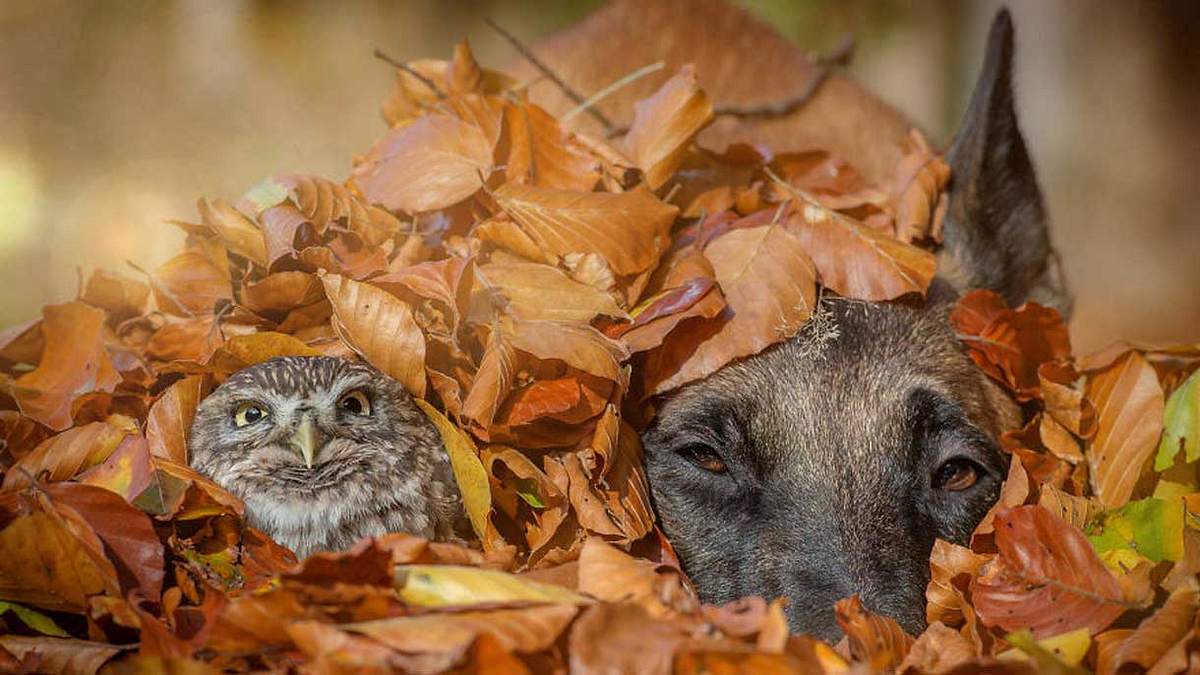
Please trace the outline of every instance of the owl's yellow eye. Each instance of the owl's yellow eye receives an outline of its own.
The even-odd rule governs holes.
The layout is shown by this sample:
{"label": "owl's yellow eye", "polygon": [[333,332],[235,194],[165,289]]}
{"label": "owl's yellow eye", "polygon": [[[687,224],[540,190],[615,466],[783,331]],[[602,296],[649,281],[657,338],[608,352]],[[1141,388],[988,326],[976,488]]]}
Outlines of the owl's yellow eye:
{"label": "owl's yellow eye", "polygon": [[347,393],[340,398],[338,402],[338,407],[342,410],[355,415],[370,415],[371,411],[370,401],[364,392],[360,390],[354,390]]}
{"label": "owl's yellow eye", "polygon": [[247,402],[239,405],[235,412],[234,417],[235,426],[241,428],[257,422],[267,417],[267,412],[261,404]]}

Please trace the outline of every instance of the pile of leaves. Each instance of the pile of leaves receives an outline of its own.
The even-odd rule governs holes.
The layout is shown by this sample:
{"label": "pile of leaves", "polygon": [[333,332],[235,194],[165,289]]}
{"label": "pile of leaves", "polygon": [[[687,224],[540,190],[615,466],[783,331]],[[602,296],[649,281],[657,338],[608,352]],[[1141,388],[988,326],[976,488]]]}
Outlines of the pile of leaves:
{"label": "pile of leaves", "polygon": [[[1024,405],[1029,423],[1001,439],[1014,458],[1001,500],[965,548],[938,541],[932,555],[927,632],[915,637],[848,597],[835,608],[847,638],[838,648],[788,633],[781,600],[746,599],[720,607],[702,606],[653,521],[636,430],[653,416],[654,398],[793,336],[814,314],[821,293],[877,302],[922,296],[932,280],[949,169],[916,132],[889,179],[872,184],[846,162],[821,150],[781,153],[740,144],[712,150],[694,142],[714,108],[687,67],[636,106],[631,127],[618,138],[591,138],[527,99],[519,82],[479,66],[464,42],[448,61],[422,60],[403,65],[382,107],[389,130],[342,181],[289,173],[266,179],[235,203],[201,201],[182,253],[137,277],[95,271],[72,302],[46,307],[42,318],[0,333],[0,671],[251,670],[466,672],[942,672],[990,665],[994,672],[1155,669],[1176,673],[1200,657],[1195,574],[1199,569],[1200,349],[1127,345],[1073,361],[1065,329],[1055,312],[1032,304],[1012,310],[988,291],[966,295],[951,316],[974,360]],[[363,359],[404,384],[443,434],[477,539],[471,545],[431,542],[400,533],[362,542],[350,552],[315,554],[303,562],[245,523],[243,503],[188,467],[187,436],[197,403],[231,372],[290,353]]]}

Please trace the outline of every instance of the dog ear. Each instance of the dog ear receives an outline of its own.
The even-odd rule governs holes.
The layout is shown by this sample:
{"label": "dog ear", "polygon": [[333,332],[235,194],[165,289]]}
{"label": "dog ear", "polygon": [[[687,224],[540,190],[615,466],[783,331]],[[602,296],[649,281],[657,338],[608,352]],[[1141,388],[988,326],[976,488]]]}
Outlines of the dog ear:
{"label": "dog ear", "polygon": [[996,290],[1013,306],[1032,300],[1058,309],[1065,317],[1069,315],[1071,301],[1063,279],[1058,258],[1051,245],[1042,198],[1031,160],[1017,122],[1012,85],[1014,30],[1007,8],[997,13],[990,30],[983,67],[962,124],[947,156],[951,166],[950,199],[944,227],[944,246],[939,256],[939,274],[961,292],[974,287]]}

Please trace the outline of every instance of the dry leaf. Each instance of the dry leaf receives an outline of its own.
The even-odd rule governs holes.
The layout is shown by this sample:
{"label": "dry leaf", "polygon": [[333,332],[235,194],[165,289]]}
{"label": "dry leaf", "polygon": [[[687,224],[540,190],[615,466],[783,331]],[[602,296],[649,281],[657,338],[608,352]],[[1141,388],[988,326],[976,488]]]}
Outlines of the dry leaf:
{"label": "dry leaf", "polygon": [[493,192],[497,203],[513,219],[538,247],[554,260],[560,260],[571,254],[597,253],[614,273],[620,275],[637,274],[654,266],[667,246],[669,229],[678,211],[676,207],[664,204],[644,188],[618,194],[559,190],[509,183]]}
{"label": "dry leaf", "polygon": [[1038,638],[1059,634],[1086,627],[1094,634],[1104,629],[1128,608],[1116,579],[1110,574],[1081,533],[1053,514],[1037,505],[1000,509],[996,515],[996,545],[1001,553],[994,561],[985,566],[973,589],[975,610],[984,622],[1010,631],[1027,628]]}
{"label": "dry leaf", "polygon": [[380,141],[363,162],[355,168],[354,176],[368,202],[381,204],[388,209],[415,212],[444,208],[469,197],[482,186],[482,181],[492,172],[492,145],[478,127],[447,115],[427,115],[406,126],[393,130]]}
{"label": "dry leaf", "polygon": [[1098,429],[1087,455],[1091,470],[1091,481],[1097,497],[1107,507],[1121,506],[1130,498],[1143,467],[1155,451],[1163,426],[1164,396],[1153,368],[1137,352],[1130,352],[1105,369],[1088,377],[1087,397],[1096,404]]}
{"label": "dry leaf", "polygon": [[902,242],[868,227],[848,217],[810,201],[797,201],[794,208],[785,221],[788,229],[795,234],[815,264],[821,283],[843,296],[857,299],[879,301],[897,298],[908,293],[924,294],[934,276],[936,264],[934,256],[927,251]]}
{"label": "dry leaf", "polygon": [[624,141],[628,155],[645,176],[647,185],[652,189],[656,189],[668,181],[683,161],[683,154],[693,139],[713,119],[713,105],[709,98],[697,85],[694,67],[689,65],[684,67],[653,95],[635,104],[634,120]]}
{"label": "dry leaf", "polygon": [[396,379],[417,398],[423,398],[425,393],[425,340],[409,306],[400,300],[375,286],[333,274],[319,275],[333,308],[333,324],[339,335],[358,354],[381,371]]}

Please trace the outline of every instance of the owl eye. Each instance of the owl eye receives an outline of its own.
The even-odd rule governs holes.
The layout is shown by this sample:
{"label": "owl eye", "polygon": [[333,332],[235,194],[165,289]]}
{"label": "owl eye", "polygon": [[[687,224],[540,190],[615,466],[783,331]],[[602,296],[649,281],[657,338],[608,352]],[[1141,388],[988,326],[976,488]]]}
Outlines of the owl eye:
{"label": "owl eye", "polygon": [[340,409],[355,415],[362,415],[366,416],[371,414],[371,408],[369,400],[365,393],[360,390],[354,390],[342,396],[337,403]]}
{"label": "owl eye", "polygon": [[234,416],[235,426],[241,428],[257,422],[267,417],[267,413],[261,405],[256,403],[243,403],[237,407]]}

